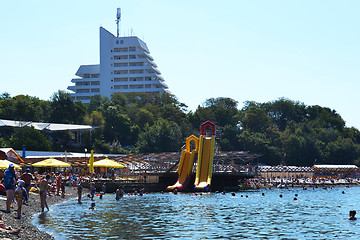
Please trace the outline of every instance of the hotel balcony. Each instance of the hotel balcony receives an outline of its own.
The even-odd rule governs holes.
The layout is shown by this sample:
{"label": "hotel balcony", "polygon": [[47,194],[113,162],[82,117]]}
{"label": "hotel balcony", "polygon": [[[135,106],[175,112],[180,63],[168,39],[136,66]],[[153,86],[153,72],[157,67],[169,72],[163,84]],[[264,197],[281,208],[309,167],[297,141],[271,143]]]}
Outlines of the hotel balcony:
{"label": "hotel balcony", "polygon": [[122,78],[131,78],[144,77],[144,74],[146,73],[136,73],[132,74],[128,73],[129,74],[113,74],[112,76],[115,78],[121,77]]}
{"label": "hotel balcony", "polygon": [[137,88],[120,89],[113,89],[113,92],[121,92],[125,93],[134,92],[161,92],[165,91],[161,88],[151,87],[152,88],[147,88],[144,87],[144,88],[135,89]]}
{"label": "hotel balcony", "polygon": [[164,82],[157,80],[153,81],[151,81],[151,84],[158,85],[162,86],[162,87],[167,89],[168,88],[167,84],[164,83]]}

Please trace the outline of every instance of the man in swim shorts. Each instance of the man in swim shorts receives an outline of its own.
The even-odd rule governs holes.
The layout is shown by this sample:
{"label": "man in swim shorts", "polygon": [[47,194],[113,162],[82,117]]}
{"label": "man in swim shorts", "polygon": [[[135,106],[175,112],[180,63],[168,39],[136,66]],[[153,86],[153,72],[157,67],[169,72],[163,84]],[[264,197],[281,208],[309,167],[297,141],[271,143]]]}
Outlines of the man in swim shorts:
{"label": "man in swim shorts", "polygon": [[[27,168],[25,173],[22,174],[20,178],[22,180],[25,182],[24,189],[25,187],[27,195],[29,198],[29,193],[31,186],[31,181],[35,179],[34,178],[32,174],[31,175],[30,170],[31,169]],[[27,200],[26,202],[28,202]]]}
{"label": "man in swim shorts", "polygon": [[41,207],[43,213],[44,211],[45,206],[49,212],[49,208],[46,201],[48,188],[48,182],[50,179],[50,175],[46,175],[46,177],[42,179],[39,185],[40,191],[40,195]]}

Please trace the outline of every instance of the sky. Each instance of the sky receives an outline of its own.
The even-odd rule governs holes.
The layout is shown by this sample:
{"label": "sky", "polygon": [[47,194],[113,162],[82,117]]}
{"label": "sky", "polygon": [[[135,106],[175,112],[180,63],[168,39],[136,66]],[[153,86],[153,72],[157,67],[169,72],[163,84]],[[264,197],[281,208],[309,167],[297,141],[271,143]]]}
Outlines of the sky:
{"label": "sky", "polygon": [[237,0],[196,0],[169,1],[165,0],[104,0],[100,1],[70,0],[57,1],[38,0],[28,1],[3,1],[0,10],[0,54],[1,84],[0,93],[8,92],[12,97],[21,94],[39,97],[48,101],[57,90],[66,90],[80,65],[99,64],[99,27],[103,27],[116,35],[116,10],[119,6],[122,12],[120,32],[121,36],[135,35],[145,41],[170,91],[193,112],[209,98],[228,97],[238,101],[238,108],[242,109],[245,101],[254,101],[262,103],[284,98],[302,102],[307,105],[317,105],[330,108],[339,113],[346,122],[346,126],[360,128],[359,92],[360,86],[360,1],[356,0],[334,1],[330,0],[255,0],[251,1]]}

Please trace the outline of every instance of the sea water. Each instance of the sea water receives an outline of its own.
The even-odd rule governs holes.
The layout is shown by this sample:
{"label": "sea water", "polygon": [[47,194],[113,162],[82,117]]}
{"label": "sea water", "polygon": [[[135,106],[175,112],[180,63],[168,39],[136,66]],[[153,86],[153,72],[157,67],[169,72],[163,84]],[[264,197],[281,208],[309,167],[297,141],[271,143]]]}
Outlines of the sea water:
{"label": "sea water", "polygon": [[[34,217],[34,224],[53,235],[57,239],[359,239],[360,229],[360,187],[335,187],[326,189],[319,188],[304,190],[300,188],[284,189],[264,189],[257,191],[236,192],[235,197],[228,193],[224,195],[220,193],[209,193],[196,196],[190,193],[171,194],[151,193],[140,196],[126,196],[116,202],[114,194],[105,194],[102,200],[95,196],[95,210],[89,210],[92,201],[87,197],[83,200],[83,204],[78,204],[76,199],[70,200],[64,203],[52,206],[50,211]],[[348,213],[353,209],[359,213],[359,221],[348,221]],[[297,193],[297,200],[293,200]],[[278,196],[282,194],[282,199]]]}

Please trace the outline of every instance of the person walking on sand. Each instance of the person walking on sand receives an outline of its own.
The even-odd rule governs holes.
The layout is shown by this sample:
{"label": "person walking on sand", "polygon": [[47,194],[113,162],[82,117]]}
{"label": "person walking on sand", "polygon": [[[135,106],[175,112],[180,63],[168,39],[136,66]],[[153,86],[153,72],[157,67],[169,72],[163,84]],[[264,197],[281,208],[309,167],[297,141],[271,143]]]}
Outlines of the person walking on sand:
{"label": "person walking on sand", "polygon": [[5,187],[7,200],[6,201],[6,212],[9,213],[10,213],[10,208],[11,204],[14,199],[14,190],[16,181],[16,177],[14,169],[14,165],[11,163],[10,163],[8,168],[5,171],[5,175],[4,179],[3,184]]}
{"label": "person walking on sand", "polygon": [[49,208],[46,201],[48,188],[48,182],[50,179],[50,175],[46,175],[46,177],[42,179],[39,185],[40,191],[40,199],[42,212],[44,212],[44,208],[46,207],[49,212]]}
{"label": "person walking on sand", "polygon": [[[22,174],[20,178],[22,180],[25,182],[24,189],[25,187],[26,191],[28,197],[29,199],[29,193],[31,186],[31,181],[35,179],[34,178],[32,174],[31,173],[29,168],[27,168],[25,173]],[[28,202],[28,200],[25,201]]]}

